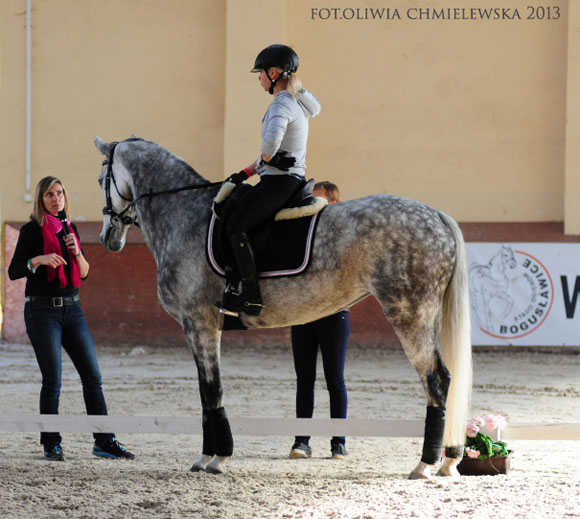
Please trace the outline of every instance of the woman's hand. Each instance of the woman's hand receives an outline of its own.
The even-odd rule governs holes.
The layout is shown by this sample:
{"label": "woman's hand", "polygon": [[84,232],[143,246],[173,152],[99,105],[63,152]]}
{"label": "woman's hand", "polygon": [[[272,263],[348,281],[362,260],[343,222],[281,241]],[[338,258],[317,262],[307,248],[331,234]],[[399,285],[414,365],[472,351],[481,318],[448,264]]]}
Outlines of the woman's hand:
{"label": "woman's hand", "polygon": [[40,265],[44,265],[57,269],[60,265],[67,264],[67,263],[63,257],[55,253],[51,253],[45,255],[37,256],[31,259],[32,266],[36,269]]}
{"label": "woman's hand", "polygon": [[80,255],[81,251],[76,239],[75,235],[73,233],[69,233],[71,234],[66,235],[64,239],[66,246],[75,257]]}

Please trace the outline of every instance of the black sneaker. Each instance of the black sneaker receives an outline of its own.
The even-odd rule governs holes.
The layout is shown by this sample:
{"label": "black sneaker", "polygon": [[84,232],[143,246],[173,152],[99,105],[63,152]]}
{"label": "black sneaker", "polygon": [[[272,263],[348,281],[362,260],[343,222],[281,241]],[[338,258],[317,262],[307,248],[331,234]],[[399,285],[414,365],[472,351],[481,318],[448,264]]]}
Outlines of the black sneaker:
{"label": "black sneaker", "polygon": [[117,459],[121,458],[130,459],[135,459],[135,455],[125,449],[119,441],[115,439],[112,439],[102,444],[98,444],[95,442],[92,453],[96,456],[101,457],[112,459]]}
{"label": "black sneaker", "polygon": [[348,455],[348,452],[346,451],[345,444],[341,443],[332,443],[331,446],[331,451],[332,459],[344,459],[344,457]]}
{"label": "black sneaker", "polygon": [[311,458],[312,454],[312,451],[310,446],[306,444],[300,442],[296,442],[292,447],[289,457],[291,459],[302,459]]}
{"label": "black sneaker", "polygon": [[51,461],[65,461],[65,457],[62,449],[59,444],[55,444],[51,445],[44,445],[44,459]]}

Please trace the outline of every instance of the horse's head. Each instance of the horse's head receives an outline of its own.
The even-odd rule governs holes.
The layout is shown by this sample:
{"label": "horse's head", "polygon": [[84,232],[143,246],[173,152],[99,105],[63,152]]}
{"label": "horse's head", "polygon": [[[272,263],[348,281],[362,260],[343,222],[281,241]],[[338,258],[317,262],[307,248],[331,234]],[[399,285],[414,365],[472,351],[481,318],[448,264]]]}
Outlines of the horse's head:
{"label": "horse's head", "polygon": [[137,223],[135,208],[132,202],[133,196],[131,177],[120,159],[114,160],[117,143],[108,143],[96,136],[94,141],[97,148],[106,158],[103,163],[100,175],[98,180],[103,192],[105,203],[103,210],[103,226],[100,236],[100,240],[107,250],[113,252],[120,252],[125,246],[127,232],[131,224]]}
{"label": "horse's head", "polygon": [[502,263],[504,265],[509,266],[510,269],[515,269],[517,266],[517,262],[515,258],[514,253],[511,246],[502,245],[501,251]]}

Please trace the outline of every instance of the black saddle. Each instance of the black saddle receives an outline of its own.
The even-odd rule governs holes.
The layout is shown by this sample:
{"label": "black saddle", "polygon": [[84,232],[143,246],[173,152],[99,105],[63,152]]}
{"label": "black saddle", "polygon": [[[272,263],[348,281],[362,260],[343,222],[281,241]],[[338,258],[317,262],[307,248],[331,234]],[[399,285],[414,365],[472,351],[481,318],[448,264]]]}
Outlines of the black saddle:
{"label": "black saddle", "polygon": [[[295,275],[304,271],[309,262],[309,256],[318,214],[313,216],[277,221],[271,219],[258,225],[250,231],[249,235],[254,251],[259,277],[273,277]],[[216,273],[223,275],[225,271],[228,279],[227,266],[233,264],[230,245],[225,232],[226,223],[238,201],[252,186],[244,183],[237,186],[225,202],[221,211],[219,221],[213,217],[210,221],[206,251],[208,256],[208,261]],[[315,180],[311,179],[299,186],[282,209],[306,207],[316,203],[312,193]]]}
{"label": "black saddle", "polygon": [[309,179],[311,180],[306,181],[300,186],[297,189],[291,198],[284,206],[283,208],[288,208],[303,207],[311,205],[315,203],[315,199],[313,195],[313,188],[315,183],[314,179]]}

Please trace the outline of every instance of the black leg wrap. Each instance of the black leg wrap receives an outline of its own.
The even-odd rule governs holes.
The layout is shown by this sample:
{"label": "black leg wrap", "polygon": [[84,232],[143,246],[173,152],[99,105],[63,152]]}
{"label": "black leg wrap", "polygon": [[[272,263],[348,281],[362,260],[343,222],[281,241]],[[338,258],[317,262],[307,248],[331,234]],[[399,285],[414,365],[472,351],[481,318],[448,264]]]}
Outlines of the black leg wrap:
{"label": "black leg wrap", "polygon": [[445,447],[445,454],[446,458],[455,458],[455,459],[464,457],[463,456],[464,447],[462,444],[461,446]]}
{"label": "black leg wrap", "polygon": [[215,451],[211,427],[211,423],[209,417],[208,411],[204,409],[202,416],[202,421],[203,439],[202,454],[211,456],[215,455]]}
{"label": "black leg wrap", "polygon": [[445,423],[445,409],[439,407],[427,406],[427,411],[425,423],[425,428],[423,449],[421,461],[431,465],[436,463],[441,459],[443,438]]}
{"label": "black leg wrap", "polygon": [[[209,428],[211,432],[213,450],[216,452],[212,453],[219,456],[231,456],[233,453],[233,439],[228,419],[225,410],[222,406],[221,408],[213,410],[208,410],[207,413],[209,424]],[[204,446],[205,444],[205,428],[204,430]],[[202,453],[206,454],[205,449]]]}

